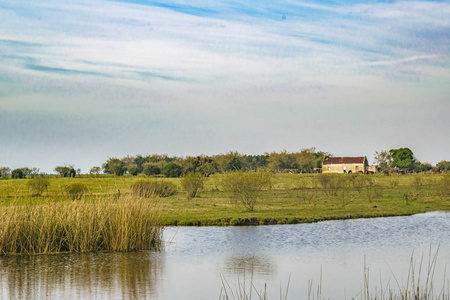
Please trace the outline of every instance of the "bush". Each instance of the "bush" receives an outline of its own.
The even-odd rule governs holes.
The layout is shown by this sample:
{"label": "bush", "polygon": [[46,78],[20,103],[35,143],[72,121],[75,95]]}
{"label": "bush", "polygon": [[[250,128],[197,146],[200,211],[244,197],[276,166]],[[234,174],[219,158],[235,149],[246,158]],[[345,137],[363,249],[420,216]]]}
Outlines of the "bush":
{"label": "bush", "polygon": [[204,185],[205,178],[202,174],[198,173],[190,172],[184,176],[181,181],[181,185],[182,189],[186,191],[187,195],[187,200],[194,198],[197,194],[199,190],[203,189]]}
{"label": "bush", "polygon": [[162,174],[166,176],[166,177],[170,177],[174,178],[182,176],[181,175],[183,170],[182,169],[179,165],[173,162],[169,162],[171,163],[168,163],[163,167]]}
{"label": "bush", "polygon": [[16,169],[11,172],[11,177],[14,179],[20,179],[24,178],[24,173],[22,169]]}
{"label": "bush", "polygon": [[345,174],[330,174],[322,173],[317,176],[317,179],[322,186],[323,188],[324,193],[329,196],[337,196],[338,192],[341,188],[347,188],[350,180]]}
{"label": "bush", "polygon": [[224,190],[228,195],[231,201],[236,205],[239,200],[246,208],[247,208],[251,211],[253,211],[258,197],[263,190],[271,187],[272,174],[268,172],[244,172],[241,171],[225,174],[221,181],[221,184]]}
{"label": "bush", "polygon": [[87,186],[85,184],[79,183],[74,183],[67,186],[66,187],[66,192],[69,197],[74,200],[80,200],[83,196],[87,190]]}
{"label": "bush", "polygon": [[41,177],[41,178],[36,177],[28,181],[28,186],[31,191],[33,196],[41,196],[44,191],[48,190],[49,183],[48,179],[44,178]]}
{"label": "bush", "polygon": [[362,189],[369,185],[368,178],[367,176],[360,174],[352,174],[350,178],[351,183],[353,188],[357,190],[358,193],[361,193]]}
{"label": "bush", "polygon": [[175,184],[169,182],[159,181],[154,180],[150,181],[140,180],[142,181],[135,182],[131,187],[131,193],[136,196],[149,198],[155,196],[164,197],[168,197],[175,194],[177,191]]}
{"label": "bush", "polygon": [[448,174],[444,176],[443,177],[441,180],[436,183],[437,193],[439,196],[443,198],[448,197],[450,196],[450,174]]}

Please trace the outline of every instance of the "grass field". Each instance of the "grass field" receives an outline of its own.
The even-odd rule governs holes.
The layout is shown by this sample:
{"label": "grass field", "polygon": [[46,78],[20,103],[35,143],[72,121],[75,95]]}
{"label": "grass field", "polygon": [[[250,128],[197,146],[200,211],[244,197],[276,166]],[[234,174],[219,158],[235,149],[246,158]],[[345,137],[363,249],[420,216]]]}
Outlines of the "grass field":
{"label": "grass field", "polygon": [[255,206],[254,211],[250,211],[240,204],[234,205],[221,189],[220,180],[223,174],[217,174],[207,178],[203,190],[198,197],[188,201],[185,192],[181,190],[180,179],[174,178],[151,179],[130,176],[114,177],[103,176],[97,177],[84,176],[73,178],[50,177],[48,190],[38,197],[33,197],[27,182],[33,179],[0,180],[0,206],[39,204],[43,203],[71,201],[66,193],[66,186],[76,183],[83,184],[88,188],[83,200],[106,198],[119,195],[129,195],[132,184],[140,180],[158,180],[175,184],[179,190],[174,195],[158,199],[159,205],[160,219],[163,225],[240,225],[285,224],[320,221],[322,220],[407,215],[436,210],[450,210],[450,175],[434,174],[394,175],[386,176],[380,174],[352,176],[348,174],[337,175],[336,178],[345,179],[345,183],[341,188],[323,187],[318,174],[275,174],[272,180],[272,188],[263,191]]}

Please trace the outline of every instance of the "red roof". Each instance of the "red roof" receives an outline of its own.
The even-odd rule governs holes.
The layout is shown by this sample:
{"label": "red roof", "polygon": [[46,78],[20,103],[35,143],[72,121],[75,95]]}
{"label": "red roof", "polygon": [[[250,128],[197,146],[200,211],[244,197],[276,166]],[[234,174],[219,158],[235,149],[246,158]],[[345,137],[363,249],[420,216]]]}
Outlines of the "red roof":
{"label": "red roof", "polygon": [[361,157],[328,157],[324,159],[323,164],[323,165],[338,164],[364,164],[364,162],[365,156]]}

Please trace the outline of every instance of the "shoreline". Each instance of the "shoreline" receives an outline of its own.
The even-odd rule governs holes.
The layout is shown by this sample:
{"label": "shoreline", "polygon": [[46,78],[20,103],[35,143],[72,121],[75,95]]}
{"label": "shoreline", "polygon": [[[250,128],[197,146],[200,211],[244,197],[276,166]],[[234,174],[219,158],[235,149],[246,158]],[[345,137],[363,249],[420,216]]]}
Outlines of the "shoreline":
{"label": "shoreline", "polygon": [[177,221],[169,223],[162,223],[163,227],[211,227],[215,226],[218,227],[241,226],[254,226],[277,225],[309,224],[327,221],[339,221],[361,219],[386,218],[391,217],[401,217],[410,216],[427,213],[438,212],[450,213],[450,210],[441,210],[431,210],[423,212],[410,212],[402,214],[384,214],[380,213],[379,215],[356,215],[340,217],[328,217],[306,218],[303,219],[294,217],[281,219],[273,218],[267,218],[263,219],[259,218],[228,218],[217,220],[209,220],[187,221],[179,222]]}

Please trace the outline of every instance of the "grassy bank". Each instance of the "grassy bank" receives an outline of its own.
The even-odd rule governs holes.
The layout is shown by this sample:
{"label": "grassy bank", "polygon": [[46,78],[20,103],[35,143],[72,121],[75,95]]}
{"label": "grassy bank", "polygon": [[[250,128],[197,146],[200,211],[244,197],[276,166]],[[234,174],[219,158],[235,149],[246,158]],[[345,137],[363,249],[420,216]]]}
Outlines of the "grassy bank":
{"label": "grassy bank", "polygon": [[[433,174],[384,176],[380,174],[372,175],[355,175],[343,174],[336,176],[337,180],[344,180],[341,187],[331,186],[324,187],[319,174],[276,174],[272,179],[272,187],[262,192],[255,205],[254,211],[250,211],[240,204],[232,203],[220,185],[222,174],[206,178],[203,190],[198,197],[187,201],[185,192],[181,190],[180,179],[164,178],[158,181],[175,184],[177,191],[173,196],[159,198],[159,211],[162,225],[242,225],[275,224],[287,224],[338,219],[408,215],[436,210],[450,210],[449,175]],[[107,199],[119,196],[129,196],[130,204],[136,197],[131,194],[131,185],[142,180],[150,180],[149,178],[125,176],[117,177],[50,178],[48,190],[38,197],[32,197],[27,184],[30,179],[22,180],[0,180],[0,205],[7,206],[11,203],[19,204],[34,203],[67,202],[66,187],[74,183],[86,185],[86,192],[83,197],[84,201],[93,201],[99,197]]]}

